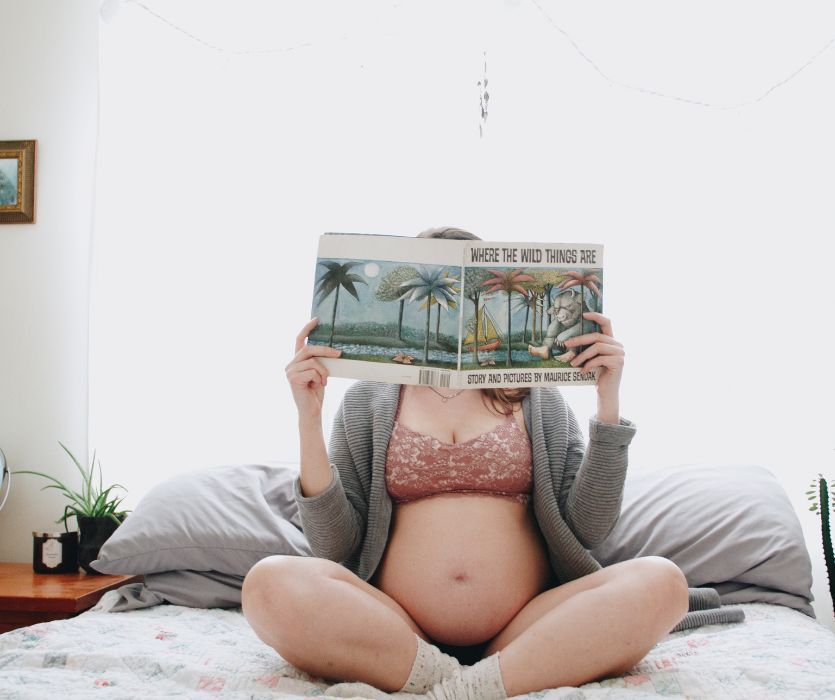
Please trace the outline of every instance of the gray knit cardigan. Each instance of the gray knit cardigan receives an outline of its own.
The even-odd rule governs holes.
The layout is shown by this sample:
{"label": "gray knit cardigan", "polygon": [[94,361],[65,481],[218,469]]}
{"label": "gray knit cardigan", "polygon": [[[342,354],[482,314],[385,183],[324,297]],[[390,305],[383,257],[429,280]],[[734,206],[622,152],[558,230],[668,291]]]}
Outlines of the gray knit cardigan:
{"label": "gray knit cardigan", "polygon": [[[619,515],[627,466],[627,447],[637,428],[622,418],[620,426],[591,420],[589,448],[585,449],[577,421],[558,390],[533,388],[522,406],[531,441],[533,460],[533,503],[535,515],[548,547],[551,565],[560,582],[568,582],[602,568],[587,550],[600,544],[615,525]],[[349,388],[334,420],[329,449],[333,479],[324,492],[308,498],[302,495],[299,477],[294,484],[301,522],[313,555],[340,562],[364,580],[369,580],[380,562],[388,539],[392,505],[385,483],[385,460],[399,400],[400,385],[360,381]]]}
{"label": "gray knit cardigan", "polygon": [[[601,544],[618,521],[627,466],[627,448],[636,430],[635,424],[622,418],[619,424],[603,423],[591,418],[587,448],[575,417],[556,388],[532,388],[522,405],[533,456],[533,504],[535,516],[548,547],[550,563],[559,583],[565,583],[602,569],[588,550]],[[311,548],[312,555],[338,562],[368,582],[381,561],[388,540],[392,503],[385,484],[385,468],[388,446],[399,401],[400,385],[363,381],[349,387],[333,423],[329,451],[333,479],[324,491],[314,496],[302,496],[300,477],[295,477],[294,486],[302,526]],[[690,589],[690,610],[719,607],[711,589]],[[720,621],[736,621],[740,615],[718,619],[713,615],[691,612],[676,629]]]}

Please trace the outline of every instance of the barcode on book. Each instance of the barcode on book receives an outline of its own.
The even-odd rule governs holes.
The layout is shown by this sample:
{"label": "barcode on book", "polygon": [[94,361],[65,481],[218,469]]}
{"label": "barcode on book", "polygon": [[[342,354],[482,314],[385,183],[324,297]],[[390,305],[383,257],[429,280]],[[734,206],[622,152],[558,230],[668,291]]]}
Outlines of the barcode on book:
{"label": "barcode on book", "polygon": [[450,385],[451,373],[437,370],[420,370],[419,373],[418,383],[421,385],[427,385],[443,387],[449,387]]}

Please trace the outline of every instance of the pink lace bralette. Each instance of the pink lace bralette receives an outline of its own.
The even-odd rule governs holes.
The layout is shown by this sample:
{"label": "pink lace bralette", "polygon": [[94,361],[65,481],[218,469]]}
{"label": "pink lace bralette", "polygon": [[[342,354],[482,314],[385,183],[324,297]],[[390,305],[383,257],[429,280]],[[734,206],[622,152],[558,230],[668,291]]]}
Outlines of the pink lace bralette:
{"label": "pink lace bralette", "polygon": [[512,414],[494,429],[468,441],[453,444],[444,443],[433,437],[410,429],[397,421],[399,406],[388,448],[385,475],[387,491],[396,505],[443,493],[466,493],[510,497],[523,504],[529,504],[533,484],[531,447],[528,435],[520,427]]}

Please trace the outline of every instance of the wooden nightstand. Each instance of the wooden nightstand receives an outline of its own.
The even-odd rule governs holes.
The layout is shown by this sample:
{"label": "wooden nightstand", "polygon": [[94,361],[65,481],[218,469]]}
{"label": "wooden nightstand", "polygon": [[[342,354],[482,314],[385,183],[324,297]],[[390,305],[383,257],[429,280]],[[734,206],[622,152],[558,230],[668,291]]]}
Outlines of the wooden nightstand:
{"label": "wooden nightstand", "polygon": [[77,573],[55,574],[39,574],[34,572],[31,563],[0,563],[0,633],[36,623],[73,617],[95,605],[104,593],[125,584],[145,580],[142,576],[90,575],[81,569]]}

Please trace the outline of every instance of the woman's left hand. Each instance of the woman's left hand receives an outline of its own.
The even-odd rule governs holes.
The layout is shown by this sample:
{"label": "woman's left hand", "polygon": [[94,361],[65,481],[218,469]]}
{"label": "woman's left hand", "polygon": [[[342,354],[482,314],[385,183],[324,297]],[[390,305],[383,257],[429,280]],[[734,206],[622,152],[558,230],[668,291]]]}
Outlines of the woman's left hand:
{"label": "woman's left hand", "polygon": [[[585,371],[599,367],[597,380],[598,402],[598,419],[607,422],[618,422],[618,395],[620,382],[623,371],[625,352],[622,344],[613,337],[611,320],[598,312],[584,312],[583,317],[588,320],[596,322],[600,328],[600,332],[580,335],[566,340],[565,344],[568,349],[584,346],[588,346],[571,361],[571,365]],[[611,416],[614,411],[614,420],[608,420]]]}

